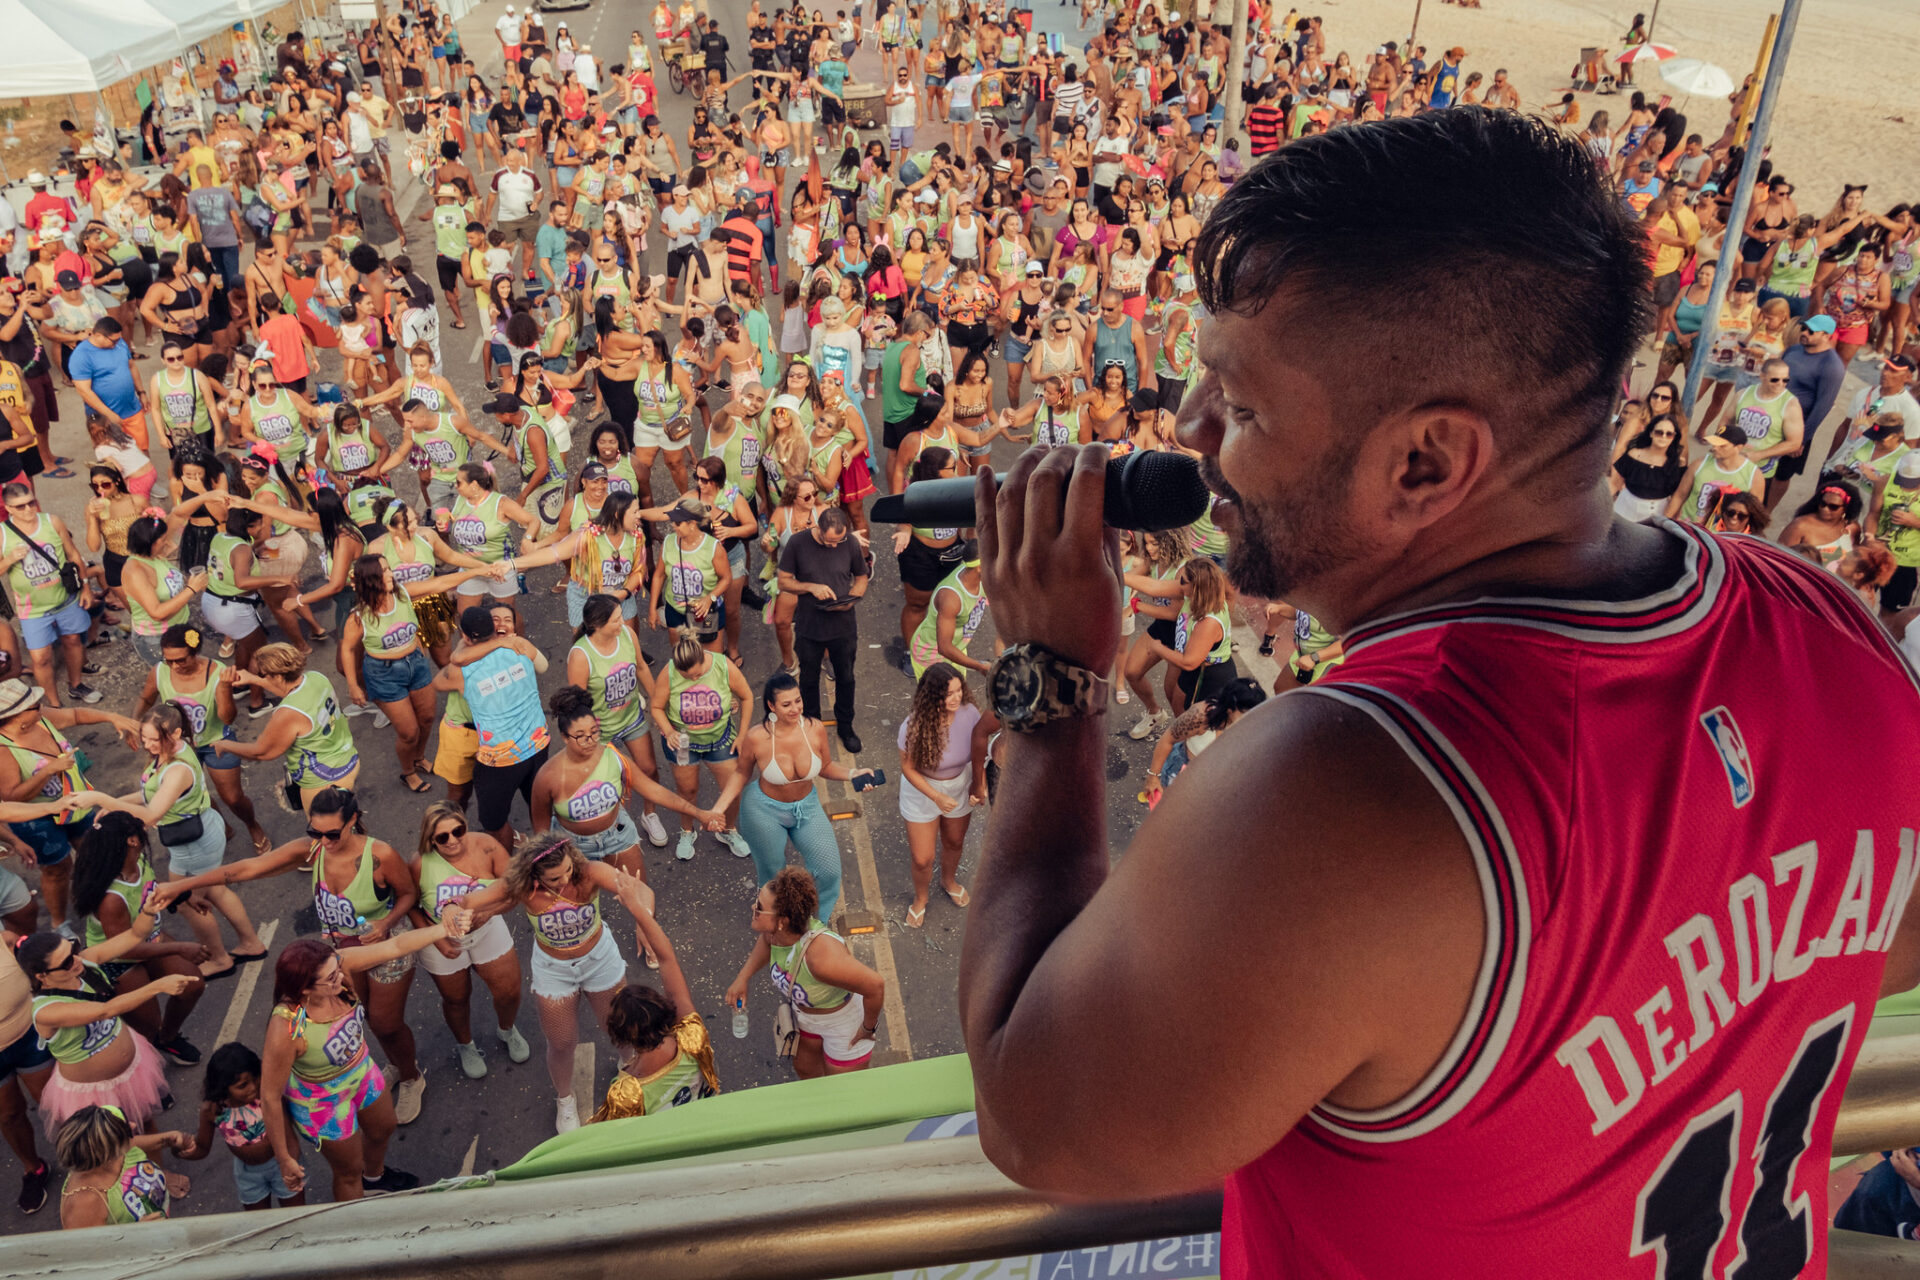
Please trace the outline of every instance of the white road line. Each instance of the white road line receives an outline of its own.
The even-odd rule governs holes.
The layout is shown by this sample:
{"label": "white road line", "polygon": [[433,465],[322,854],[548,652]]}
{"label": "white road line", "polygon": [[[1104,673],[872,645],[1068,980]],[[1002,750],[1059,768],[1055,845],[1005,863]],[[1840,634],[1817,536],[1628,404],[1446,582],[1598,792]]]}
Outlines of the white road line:
{"label": "white road line", "polygon": [[[243,966],[244,971],[237,977],[232,999],[217,1036],[215,1047],[235,1041],[238,1037],[261,972],[271,961],[263,960]],[[280,920],[271,920],[257,931],[264,948],[270,952]]]}
{"label": "white road line", "polygon": [[465,1153],[458,1174],[462,1178],[470,1176],[473,1172],[476,1160],[479,1140],[479,1134],[476,1132]]}
{"label": "white road line", "polygon": [[[884,1014],[888,1047],[910,1060],[912,1053],[906,1009],[899,982],[898,972],[885,923],[886,915],[868,824],[869,805],[861,804],[858,818],[846,824],[853,845],[864,907],[882,918],[882,928],[858,940],[868,942],[873,948],[875,967],[885,982],[888,996]],[[841,793],[834,804],[850,803],[852,794],[847,783],[838,783]]]}
{"label": "white road line", "polygon": [[576,1103],[582,1113],[590,1113],[593,1105],[595,1074],[595,1044],[591,1041],[583,1041],[576,1046],[572,1086]]}

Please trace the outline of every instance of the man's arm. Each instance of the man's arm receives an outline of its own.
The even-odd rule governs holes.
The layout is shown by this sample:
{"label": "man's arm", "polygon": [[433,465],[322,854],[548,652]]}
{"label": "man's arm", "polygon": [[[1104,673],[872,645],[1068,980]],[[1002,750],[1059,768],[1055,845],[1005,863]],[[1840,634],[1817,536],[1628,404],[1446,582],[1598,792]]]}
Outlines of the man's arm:
{"label": "man's arm", "polygon": [[[1108,727],[1101,712],[1012,736],[962,956],[959,995],[985,1150],[1000,1169],[1027,1185],[1076,1194],[1146,1196],[1209,1186],[1266,1151],[1323,1098],[1360,1109],[1385,1105],[1412,1089],[1447,1049],[1468,1007],[1485,929],[1478,881],[1464,837],[1425,775],[1365,713],[1316,694],[1292,694],[1235,725],[1240,747],[1202,756],[1133,837],[1127,857],[1109,874],[1104,775]],[[1118,595],[1101,526],[1104,448],[1024,454],[999,497],[990,478],[980,480],[983,565],[1004,639],[1040,643],[1099,672],[1109,669],[1118,646]],[[1111,1099],[1143,1096],[1161,1076],[1158,1043],[1170,1036],[1199,1078],[1152,1108],[1112,1108]],[[1078,465],[1063,528],[1057,496],[1077,453]],[[1190,854],[1196,843],[1213,851],[1205,874],[1194,875]],[[1153,941],[1143,946],[1139,920],[1154,919]]]}

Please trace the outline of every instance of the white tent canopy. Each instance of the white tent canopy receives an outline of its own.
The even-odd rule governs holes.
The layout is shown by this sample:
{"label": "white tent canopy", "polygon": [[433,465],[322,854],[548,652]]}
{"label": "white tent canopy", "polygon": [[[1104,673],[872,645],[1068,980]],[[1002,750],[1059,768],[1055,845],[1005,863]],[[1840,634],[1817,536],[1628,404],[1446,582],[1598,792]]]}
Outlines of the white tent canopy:
{"label": "white tent canopy", "polygon": [[0,98],[49,96],[95,92],[150,67],[170,61],[215,32],[265,11],[266,5],[255,0],[0,0],[0,30],[5,32],[9,51],[0,61]]}

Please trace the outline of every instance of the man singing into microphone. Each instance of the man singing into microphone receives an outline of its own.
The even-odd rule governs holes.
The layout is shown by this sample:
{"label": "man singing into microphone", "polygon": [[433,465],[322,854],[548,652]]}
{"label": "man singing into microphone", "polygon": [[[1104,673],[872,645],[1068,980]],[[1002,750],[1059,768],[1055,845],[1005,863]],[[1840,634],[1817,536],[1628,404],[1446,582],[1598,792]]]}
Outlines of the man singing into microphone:
{"label": "man singing into microphone", "polygon": [[[1789,1276],[1825,1273],[1828,1163],[1835,1111],[1878,995],[1920,981],[1910,763],[1920,752],[1920,694],[1888,638],[1839,580],[1767,543],[1612,517],[1606,484],[1610,403],[1644,330],[1649,288],[1643,241],[1577,146],[1528,117],[1467,107],[1339,130],[1282,148],[1232,187],[1201,232],[1204,376],[1183,405],[1180,432],[1223,497],[1231,579],[1243,592],[1309,610],[1345,643],[1344,666],[1247,714],[1170,789],[1110,873],[1103,784],[1119,593],[1101,511],[1103,448],[1028,452],[999,489],[982,477],[978,522],[987,587],[1008,652],[994,665],[993,708],[1012,733],[968,928],[959,990],[985,1151],[1016,1180],[1060,1193],[1129,1198],[1226,1184],[1224,1276]],[[1801,745],[1840,713],[1874,746],[1837,772],[1806,770]],[[1754,681],[1755,654],[1818,654],[1817,679]],[[1363,353],[1323,340],[1359,315],[1378,340]]]}

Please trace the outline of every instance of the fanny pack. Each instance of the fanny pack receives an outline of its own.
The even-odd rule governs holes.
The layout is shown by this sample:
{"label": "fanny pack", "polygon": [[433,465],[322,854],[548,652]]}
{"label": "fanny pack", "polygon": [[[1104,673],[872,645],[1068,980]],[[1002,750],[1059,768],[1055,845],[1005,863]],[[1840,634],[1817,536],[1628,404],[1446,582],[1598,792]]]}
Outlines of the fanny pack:
{"label": "fanny pack", "polygon": [[203,814],[194,814],[170,823],[159,824],[156,830],[162,845],[171,849],[193,844],[204,836]]}
{"label": "fanny pack", "polygon": [[[776,1057],[792,1057],[800,1035],[796,1006],[792,998],[788,997],[778,1007],[775,1018],[774,1041]],[[812,940],[825,930],[808,931],[797,943],[790,957],[794,991],[799,989],[799,975],[802,969],[806,952]]]}
{"label": "fanny pack", "polygon": [[[4,521],[5,526],[22,539],[49,564],[59,564],[58,572],[61,585],[71,598],[79,597],[83,584],[79,566],[68,560],[54,556],[48,548],[27,534],[9,518]],[[62,607],[68,602],[62,601]]]}

